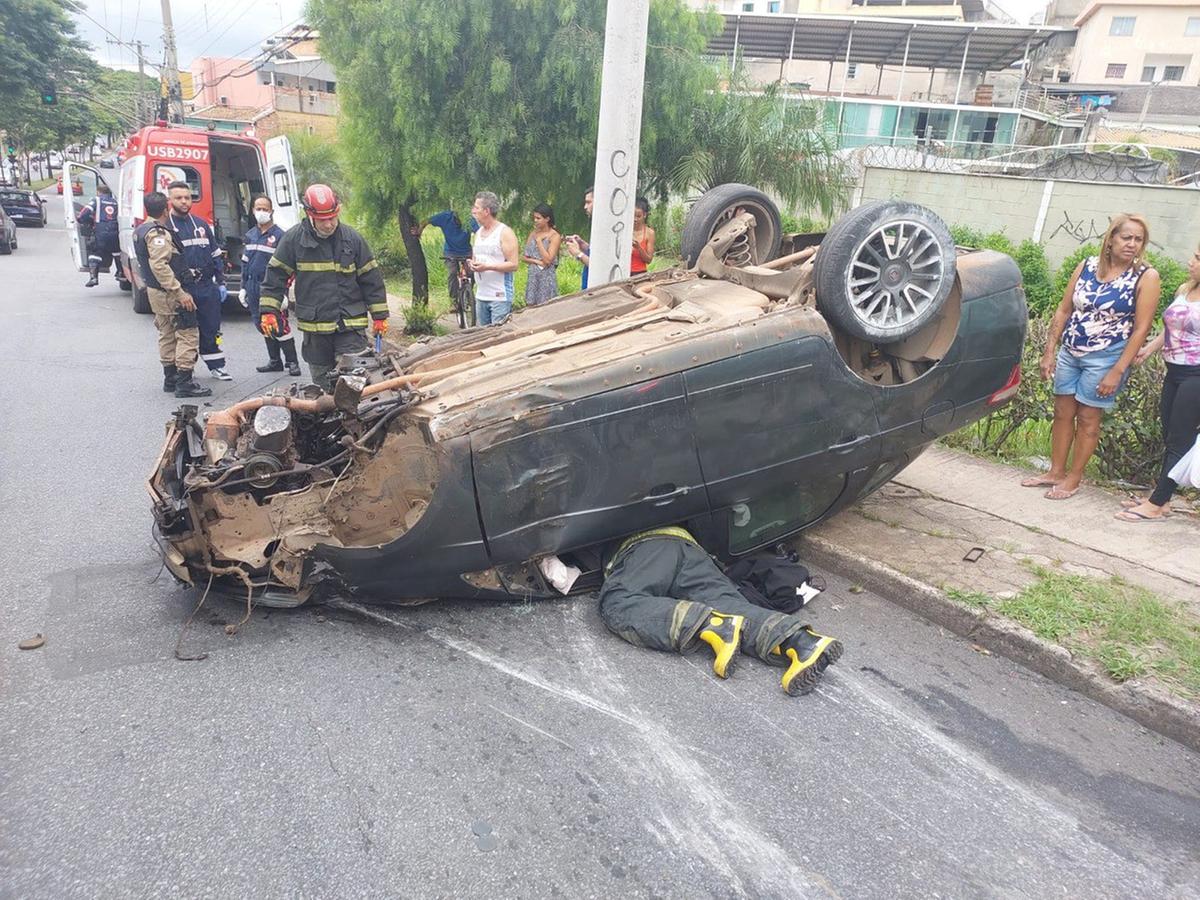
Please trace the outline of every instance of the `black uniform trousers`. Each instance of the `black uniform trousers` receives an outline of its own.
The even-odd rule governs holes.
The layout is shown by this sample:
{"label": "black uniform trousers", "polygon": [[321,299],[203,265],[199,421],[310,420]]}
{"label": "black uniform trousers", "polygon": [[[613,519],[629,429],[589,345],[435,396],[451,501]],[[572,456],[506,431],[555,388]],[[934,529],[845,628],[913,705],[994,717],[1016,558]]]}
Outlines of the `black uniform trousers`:
{"label": "black uniform trousers", "polygon": [[635,645],[666,651],[686,652],[691,649],[712,612],[744,616],[746,621],[741,650],[771,663],[782,662],[780,656],[770,657],[771,650],[806,625],[801,619],[750,604],[702,548],[679,537],[655,536],[636,543],[618,557],[599,594],[599,613],[605,625],[616,635]]}

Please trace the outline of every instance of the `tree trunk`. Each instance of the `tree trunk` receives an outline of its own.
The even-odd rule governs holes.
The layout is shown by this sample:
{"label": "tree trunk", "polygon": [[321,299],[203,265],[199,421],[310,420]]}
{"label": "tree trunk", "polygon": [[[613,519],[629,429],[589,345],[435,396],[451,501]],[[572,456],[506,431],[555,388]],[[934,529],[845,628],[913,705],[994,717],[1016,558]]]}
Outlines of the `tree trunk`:
{"label": "tree trunk", "polygon": [[429,287],[428,268],[420,237],[412,232],[419,224],[411,209],[414,199],[410,198],[399,210],[398,215],[399,228],[411,268],[413,299],[413,305],[417,307],[427,306],[429,299]]}

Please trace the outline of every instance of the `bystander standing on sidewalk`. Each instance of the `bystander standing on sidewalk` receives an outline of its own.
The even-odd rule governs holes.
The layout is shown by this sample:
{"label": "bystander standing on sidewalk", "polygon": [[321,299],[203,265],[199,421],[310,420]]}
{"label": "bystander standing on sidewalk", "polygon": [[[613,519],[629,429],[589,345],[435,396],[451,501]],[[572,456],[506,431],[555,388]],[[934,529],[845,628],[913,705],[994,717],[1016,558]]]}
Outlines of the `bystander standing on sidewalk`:
{"label": "bystander standing on sidewalk", "polygon": [[480,226],[476,236],[470,265],[476,280],[476,317],[478,326],[503,324],[511,314],[514,295],[514,274],[518,266],[518,241],[512,229],[498,220],[499,202],[497,195],[489,190],[476,194],[472,214]]}
{"label": "bystander standing on sidewalk", "polygon": [[[577,235],[570,235],[565,240],[568,251],[574,258],[583,264],[583,268],[581,280],[581,290],[586,290],[588,286],[590,259],[590,243]],[[592,216],[594,197],[594,189],[590,186],[584,193],[583,206],[586,216],[590,220]]]}
{"label": "bystander standing on sidewalk", "polygon": [[1187,279],[1163,314],[1164,331],[1139,351],[1135,360],[1139,363],[1161,348],[1166,367],[1160,406],[1160,414],[1165,446],[1161,472],[1153,492],[1143,500],[1130,502],[1128,508],[1118,513],[1116,518],[1134,522],[1161,519],[1167,514],[1170,500],[1178,486],[1169,474],[1179,460],[1195,445],[1200,424],[1200,248],[1189,260]]}
{"label": "bystander standing on sidewalk", "polygon": [[1051,468],[1046,474],[1025,479],[1020,483],[1028,487],[1050,487],[1044,497],[1054,500],[1070,499],[1078,490],[1087,465],[1098,444],[1103,413],[1112,407],[1128,376],[1128,370],[1152,325],[1161,290],[1159,274],[1142,258],[1149,242],[1149,225],[1141,215],[1121,213],[1114,217],[1105,235],[1098,256],[1088,258],[1076,268],[1053,317],[1040,368],[1042,378],[1052,379],[1055,402],[1051,438]]}
{"label": "bystander standing on sidewalk", "polygon": [[543,202],[535,207],[532,213],[533,229],[524,248],[523,258],[528,267],[525,301],[527,306],[536,306],[551,300],[558,294],[557,277],[558,257],[562,236],[555,228],[553,209]]}

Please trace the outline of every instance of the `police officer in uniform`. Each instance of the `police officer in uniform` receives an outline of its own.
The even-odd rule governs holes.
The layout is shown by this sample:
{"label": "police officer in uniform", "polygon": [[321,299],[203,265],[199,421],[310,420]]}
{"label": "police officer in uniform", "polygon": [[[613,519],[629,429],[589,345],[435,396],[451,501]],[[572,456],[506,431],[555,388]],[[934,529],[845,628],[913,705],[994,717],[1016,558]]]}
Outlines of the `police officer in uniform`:
{"label": "police officer in uniform", "polygon": [[599,615],[609,630],[636,646],[685,653],[704,642],[714,653],[713,671],[722,679],[730,675],[739,650],[784,670],[780,684],[788,695],[806,694],[814,689],[827,667],[839,659],[843,651],[840,641],[817,633],[797,617],[751,604],[683,527],[671,526],[638,533],[617,544],[607,556],[605,578],[599,597]]}
{"label": "police officer in uniform", "polygon": [[164,375],[163,390],[181,398],[211,396],[211,390],[196,383],[192,375],[198,356],[199,336],[195,301],[183,288],[192,278],[177,234],[168,227],[167,197],[158,191],[145,195],[144,203],[147,220],[134,231],[134,250],[141,277],[145,283],[159,336],[159,353]]}
{"label": "police officer in uniform", "polygon": [[113,257],[119,252],[119,230],[117,204],[108,186],[100,183],[97,197],[77,215],[77,221],[90,231],[87,242],[89,280],[85,283],[85,287],[95,287],[99,282],[99,274],[101,270],[108,272],[113,261]]}
{"label": "police officer in uniform", "polygon": [[167,186],[172,212],[168,223],[179,239],[184,252],[185,263],[192,272],[195,280],[186,287],[195,303],[200,332],[200,354],[215,379],[231,382],[232,378],[225,370],[225,357],[221,345],[221,306],[225,293],[222,254],[210,224],[191,213],[192,200],[191,189],[186,182],[176,181]]}
{"label": "police officer in uniform", "polygon": [[369,324],[379,336],[386,332],[389,312],[384,280],[367,242],[353,229],[339,221],[340,203],[334,191],[326,185],[314,184],[302,196],[307,218],[286,233],[268,266],[260,297],[260,327],[265,336],[279,336],[279,313],[289,278],[294,275],[294,309],[298,328],[305,334],[301,353],[309,365],[313,381],[328,391],[331,387],[331,377],[339,356],[359,352],[367,348],[366,331]]}
{"label": "police officer in uniform", "polygon": [[[258,195],[253,199],[252,208],[256,223],[243,237],[244,250],[241,259],[241,288],[238,301],[248,310],[256,325],[260,320],[259,302],[262,282],[271,259],[285,233],[273,220],[273,203],[266,195]],[[267,364],[255,367],[258,372],[280,372],[284,370],[283,356],[287,361],[287,372],[294,377],[301,375],[296,353],[294,337],[287,320],[286,312],[281,308],[277,314],[278,326],[276,336],[264,335],[269,360]]]}

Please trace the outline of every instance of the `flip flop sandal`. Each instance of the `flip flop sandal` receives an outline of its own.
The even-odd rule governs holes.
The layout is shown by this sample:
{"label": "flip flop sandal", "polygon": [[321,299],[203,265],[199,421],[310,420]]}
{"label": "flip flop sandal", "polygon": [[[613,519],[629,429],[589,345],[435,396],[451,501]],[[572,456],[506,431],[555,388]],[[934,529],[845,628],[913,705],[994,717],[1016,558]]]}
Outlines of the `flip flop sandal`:
{"label": "flip flop sandal", "polygon": [[1147,522],[1160,521],[1165,518],[1165,515],[1149,515],[1138,512],[1132,509],[1128,509],[1118,513],[1113,517],[1122,521],[1137,523],[1145,521]]}
{"label": "flip flop sandal", "polygon": [[1043,496],[1047,499],[1056,500],[1064,500],[1069,499],[1075,495],[1079,488],[1067,490],[1054,487]]}
{"label": "flip flop sandal", "polygon": [[1022,480],[1020,483],[1022,487],[1053,487],[1057,485],[1059,481],[1049,479],[1044,476],[1034,476]]}
{"label": "flip flop sandal", "polygon": [[[1146,501],[1136,498],[1129,498],[1119,501],[1122,509],[1128,510],[1140,505]],[[1161,517],[1169,517],[1172,511],[1168,508],[1163,510]]]}

